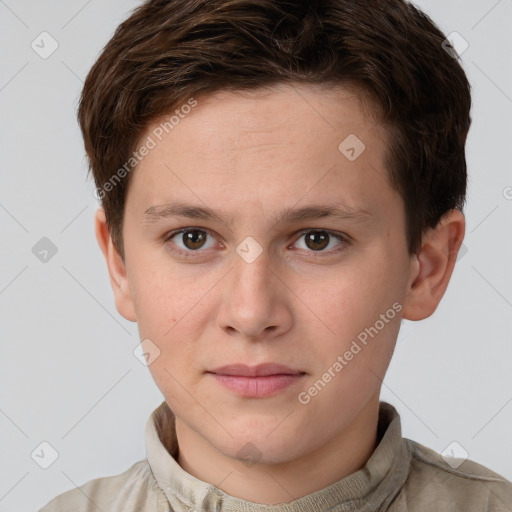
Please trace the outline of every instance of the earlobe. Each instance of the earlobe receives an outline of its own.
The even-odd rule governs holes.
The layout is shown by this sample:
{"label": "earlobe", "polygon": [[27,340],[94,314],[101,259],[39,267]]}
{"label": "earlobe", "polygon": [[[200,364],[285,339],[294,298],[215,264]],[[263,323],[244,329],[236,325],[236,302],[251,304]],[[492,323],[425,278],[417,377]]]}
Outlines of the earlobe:
{"label": "earlobe", "polygon": [[128,277],[125,264],[114,245],[108,229],[104,210],[100,206],[95,215],[95,232],[98,243],[106,261],[109,275],[110,282],[114,295],[116,307],[118,311],[125,319],[135,322],[136,318],[133,296]]}
{"label": "earlobe", "polygon": [[403,313],[403,318],[411,320],[421,320],[432,315],[439,304],[446,290],[452,274],[459,249],[463,241],[465,230],[465,219],[463,213],[458,210],[451,210],[443,216],[436,228],[429,230],[423,237],[421,250],[411,262],[411,278],[409,282]]}

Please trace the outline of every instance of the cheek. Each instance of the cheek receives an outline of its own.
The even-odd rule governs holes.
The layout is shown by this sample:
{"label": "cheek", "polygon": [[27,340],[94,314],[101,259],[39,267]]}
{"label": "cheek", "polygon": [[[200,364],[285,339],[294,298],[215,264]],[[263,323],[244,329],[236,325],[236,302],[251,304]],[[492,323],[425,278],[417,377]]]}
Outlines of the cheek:
{"label": "cheek", "polygon": [[211,318],[208,291],[213,285],[209,279],[193,279],[186,270],[171,269],[169,265],[159,267],[154,263],[146,273],[143,268],[134,278],[134,291],[137,298],[136,307],[138,329],[141,340],[149,338],[157,347],[160,352],[157,365],[150,370],[160,373],[164,372],[164,367],[173,373],[185,375],[186,370],[197,356],[197,347]]}
{"label": "cheek", "polygon": [[359,329],[377,318],[382,306],[386,304],[386,297],[389,293],[385,284],[377,280],[382,278],[378,275],[373,275],[370,269],[347,267],[331,273],[327,276],[318,274],[305,281],[303,277],[295,283],[295,289],[302,303],[307,306],[305,310],[311,317],[311,321],[322,326],[324,337],[337,339],[350,337]]}
{"label": "cheek", "polygon": [[180,323],[180,319],[184,317],[191,308],[194,302],[198,301],[198,289],[197,285],[193,287],[178,269],[173,269],[170,265],[158,260],[145,260],[140,257],[137,269],[132,273],[132,286],[139,329],[143,329],[146,337],[163,338],[173,326]]}
{"label": "cheek", "polygon": [[400,325],[401,298],[400,289],[401,284],[398,267],[389,263],[383,258],[379,258],[380,265],[370,261],[365,265],[347,267],[336,273],[332,272],[327,279],[318,274],[307,281],[297,281],[297,294],[309,308],[305,309],[305,321],[316,326],[317,337],[323,341],[315,346],[315,351],[322,362],[322,368],[318,367],[318,371],[331,366],[339,355],[349,352],[351,372],[367,371],[368,367],[375,367],[375,371],[381,372],[380,361],[386,364],[392,352]]}
{"label": "cheek", "polygon": [[195,385],[196,372],[190,371],[198,366],[198,341],[203,337],[201,333],[204,325],[200,317],[204,310],[200,301],[201,296],[198,291],[184,293],[181,282],[173,279],[155,278],[152,272],[151,276],[139,282],[138,294],[139,298],[139,308],[137,312],[139,333],[141,339],[149,338],[157,348],[158,356],[149,366],[150,372],[157,386],[165,397],[171,400],[179,408],[181,404],[187,402],[187,394],[184,389],[193,390]]}

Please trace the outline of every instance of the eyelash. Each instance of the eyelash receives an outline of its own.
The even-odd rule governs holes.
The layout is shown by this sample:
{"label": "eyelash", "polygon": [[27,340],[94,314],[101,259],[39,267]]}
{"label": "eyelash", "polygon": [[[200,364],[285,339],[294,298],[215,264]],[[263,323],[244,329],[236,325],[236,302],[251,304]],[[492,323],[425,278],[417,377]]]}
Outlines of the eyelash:
{"label": "eyelash", "polygon": [[[304,235],[310,233],[324,233],[336,238],[342,243],[340,248],[331,249],[330,251],[320,251],[306,250],[314,257],[320,257],[334,253],[340,252],[344,248],[343,246],[349,245],[353,242],[348,237],[336,232],[325,229],[317,229],[311,228],[300,231],[297,235],[299,240]],[[204,228],[189,227],[176,230],[169,233],[165,236],[165,243],[169,242],[177,235],[191,231],[197,231],[208,234],[214,238],[215,238],[213,234],[210,230]],[[199,249],[194,251],[192,250],[185,250],[180,248],[176,248],[175,244],[171,244],[175,246],[171,250],[186,257],[194,257],[197,252],[199,254],[208,251]]]}

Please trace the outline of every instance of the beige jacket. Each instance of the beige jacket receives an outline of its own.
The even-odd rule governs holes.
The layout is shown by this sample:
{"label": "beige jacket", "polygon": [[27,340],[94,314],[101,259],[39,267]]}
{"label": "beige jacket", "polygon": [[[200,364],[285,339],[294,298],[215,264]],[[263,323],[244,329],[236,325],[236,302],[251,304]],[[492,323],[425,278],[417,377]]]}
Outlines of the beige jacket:
{"label": "beige jacket", "polygon": [[352,474],[321,490],[290,502],[276,505],[263,505],[230,496],[214,486],[199,480],[183,470],[176,461],[177,449],[173,413],[164,401],[151,415],[146,425],[145,436],[147,458],[136,463],[122,474],[92,480],[75,489],[62,493],[38,512],[183,512],[340,512],[345,511],[374,512],[484,512],[512,512],[512,483],[489,469],[471,460],[447,462],[440,454],[414,441],[402,437],[400,417],[395,407],[381,400],[379,410],[378,445],[364,467]]}

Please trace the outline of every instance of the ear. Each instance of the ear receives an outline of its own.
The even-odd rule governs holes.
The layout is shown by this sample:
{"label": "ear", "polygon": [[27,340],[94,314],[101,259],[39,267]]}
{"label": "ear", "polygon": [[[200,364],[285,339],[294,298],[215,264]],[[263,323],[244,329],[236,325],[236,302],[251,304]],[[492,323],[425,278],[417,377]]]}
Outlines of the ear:
{"label": "ear", "polygon": [[421,251],[411,259],[412,270],[403,311],[403,318],[411,320],[421,320],[432,315],[437,307],[446,290],[454,268],[458,252],[463,240],[465,232],[465,218],[462,212],[454,209],[446,213],[435,228],[430,229],[423,235]]}
{"label": "ear", "polygon": [[113,290],[117,310],[125,319],[135,322],[136,318],[133,296],[126,270],[125,264],[114,245],[108,229],[104,210],[100,206],[95,215],[95,232],[98,243],[107,263],[111,286]]}

